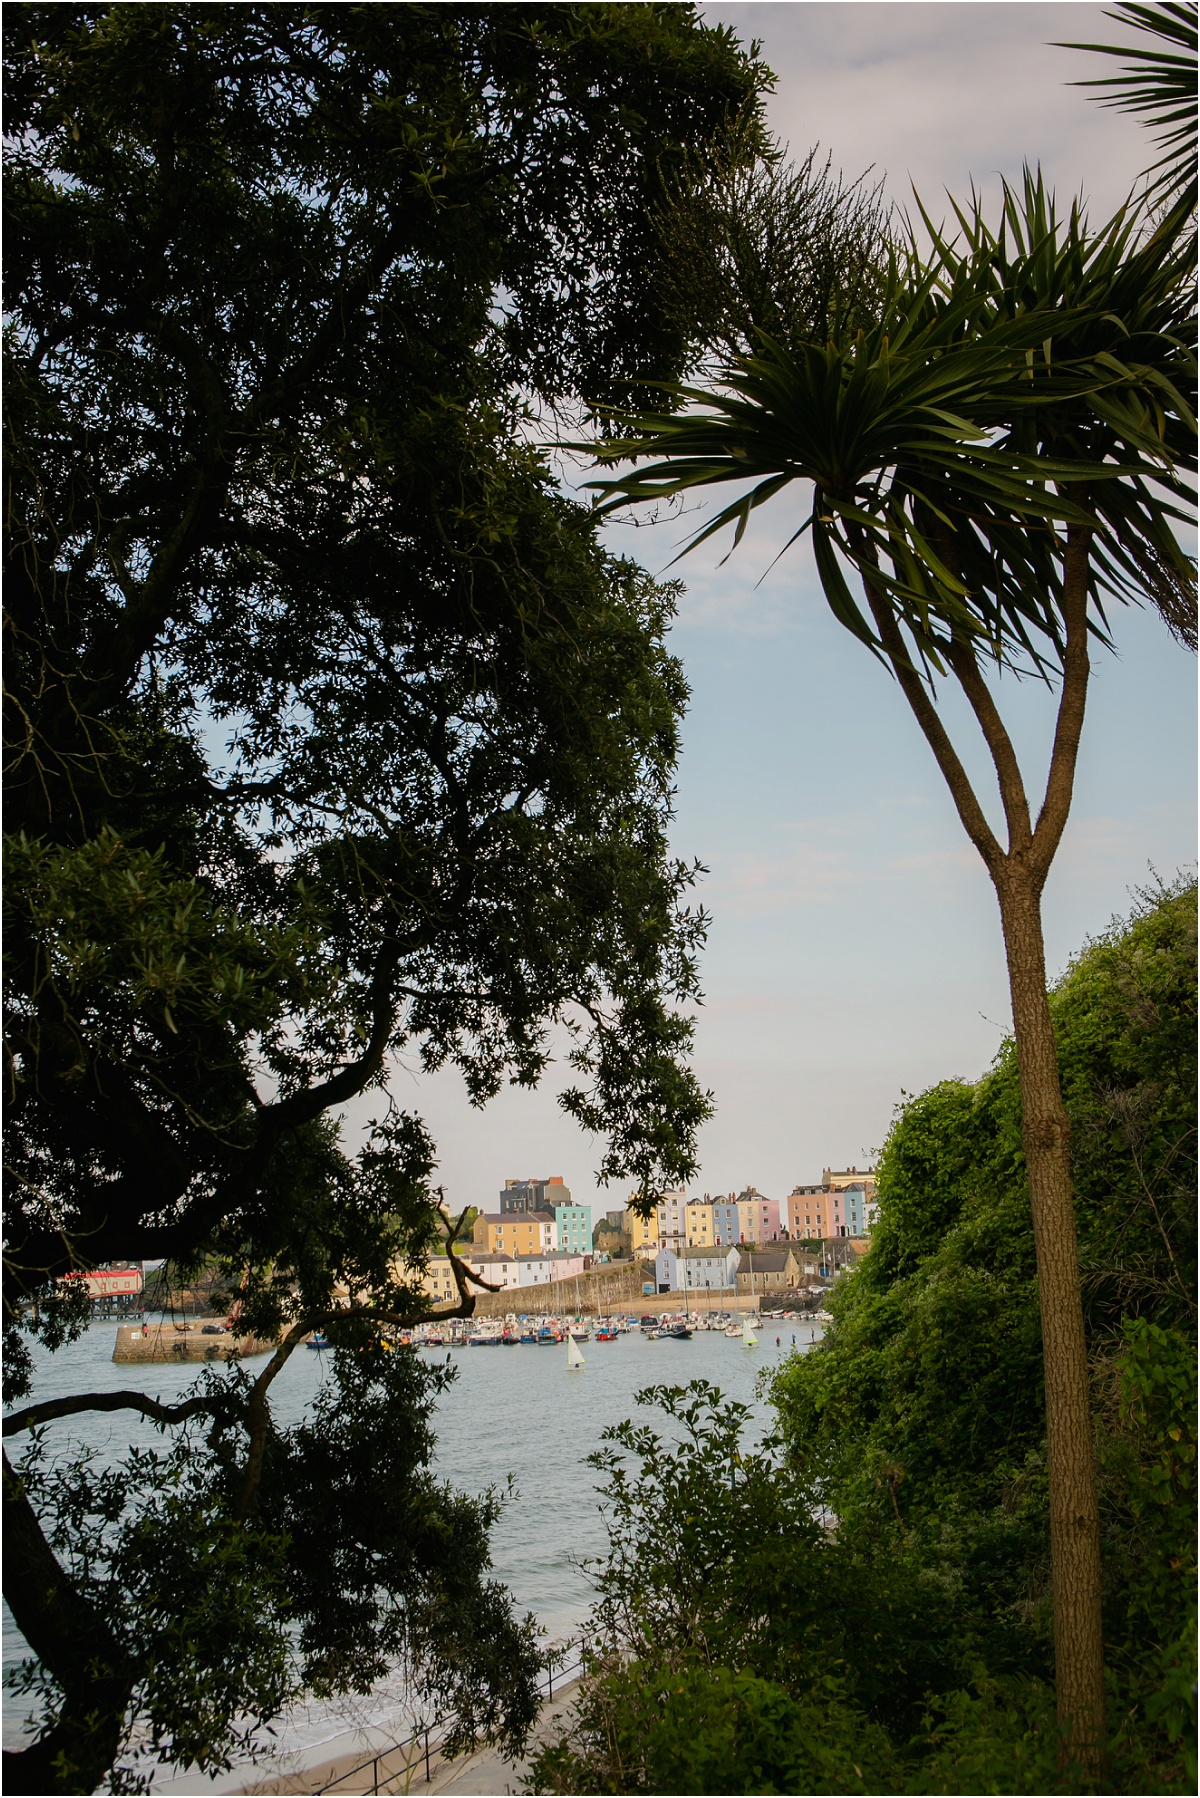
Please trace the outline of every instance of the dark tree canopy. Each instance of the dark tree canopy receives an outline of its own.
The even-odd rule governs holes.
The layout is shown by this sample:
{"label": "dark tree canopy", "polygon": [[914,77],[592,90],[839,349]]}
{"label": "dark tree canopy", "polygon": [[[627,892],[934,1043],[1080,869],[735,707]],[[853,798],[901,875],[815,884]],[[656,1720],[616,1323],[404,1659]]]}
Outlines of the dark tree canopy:
{"label": "dark tree canopy", "polygon": [[[648,305],[649,207],[669,167],[751,103],[762,71],[685,7],[24,7],[8,13],[9,828],[15,841],[11,1034],[18,1217],[10,1242],[26,1288],[78,1257],[190,1255],[214,1233],[265,1229],[279,1255],[278,1188],[295,1189],[297,1156],[328,1186],[330,1142],[313,1128],[330,1107],[381,1081],[388,1051],[420,1042],[428,1066],[458,1060],[477,1099],[542,1071],[547,1019],[589,1019],[580,1116],[612,1131],[606,1169],[663,1179],[685,1166],[702,1099],[676,1059],[688,1035],[666,1002],[692,993],[694,928],[678,910],[687,877],[663,848],[683,679],[661,645],[672,596],[600,551],[584,513],[559,497],[521,431],[517,394],[602,399],[677,365],[683,349]],[[379,1157],[353,1176],[402,1209]],[[416,1124],[404,1134],[405,1165],[426,1173]]]}
{"label": "dark tree canopy", "polygon": [[[49,1732],[9,1789],[92,1789],[140,1707],[156,1741],[219,1764],[235,1715],[267,1715],[282,1699],[278,1630],[303,1638],[309,1685],[359,1686],[406,1643],[432,1683],[456,1687],[475,1727],[518,1738],[529,1714],[532,1650],[483,1577],[489,1512],[432,1493],[421,1392],[376,1348],[381,1327],[425,1313],[419,1271],[442,1222],[430,1194],[437,1149],[386,1091],[396,1052],[459,1068],[475,1102],[542,1076],[555,1032],[572,1032],[578,1084],[562,1103],[605,1141],[600,1170],[652,1189],[687,1175],[707,1101],[686,1064],[702,919],[685,905],[691,874],[666,848],[685,680],[664,644],[675,594],[601,548],[590,512],[560,495],[528,422],[537,411],[628,403],[637,383],[679,374],[687,345],[653,299],[664,185],[737,127],[753,141],[765,69],[687,5],[169,5],[14,5],[7,10],[6,660],[8,1201],[5,1272],[10,1391],[31,1391],[30,1329],[53,1349],[80,1321],[58,1276],[118,1256],[222,1267],[249,1326],[285,1337],[265,1374],[204,1390],[186,1416],[148,1416],[185,1437],[105,1490],[29,1459],[6,1490],[32,1573],[10,1602],[41,1662]],[[229,1577],[261,1625],[236,1692],[151,1676],[141,1646],[154,1513],[178,1455],[194,1501],[180,1556],[240,1542],[259,1573]],[[270,1423],[269,1382],[308,1326],[338,1311],[331,1333],[356,1355],[338,1374],[347,1474],[334,1483],[317,1436],[287,1438]],[[375,1090],[377,1122],[362,1146],[342,1144],[337,1108]],[[452,1614],[478,1642],[453,1678],[433,1646]],[[213,1620],[196,1634],[196,1680],[213,1672]],[[82,1628],[95,1648],[83,1675],[62,1646]],[[402,1512],[347,1496],[404,1486]],[[331,1636],[335,1598],[357,1622],[355,1643]],[[453,1580],[457,1538],[475,1543],[469,1578]],[[428,1529],[401,1538],[423,1503]]]}

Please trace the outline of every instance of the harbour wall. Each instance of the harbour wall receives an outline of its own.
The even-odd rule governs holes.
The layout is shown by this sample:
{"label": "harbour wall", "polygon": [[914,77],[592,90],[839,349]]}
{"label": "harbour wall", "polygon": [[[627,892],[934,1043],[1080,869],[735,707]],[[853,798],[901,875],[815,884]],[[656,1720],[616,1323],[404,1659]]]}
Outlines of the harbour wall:
{"label": "harbour wall", "polygon": [[244,1359],[273,1352],[277,1343],[250,1336],[205,1335],[198,1325],[159,1324],[119,1326],[112,1360],[121,1363],[190,1362],[226,1360],[235,1352]]}
{"label": "harbour wall", "polygon": [[645,1295],[641,1288],[655,1277],[653,1264],[636,1261],[609,1264],[561,1281],[476,1295],[475,1317],[495,1317],[513,1313],[592,1316],[614,1310],[653,1314],[679,1312],[685,1310],[759,1312],[761,1297],[737,1293],[731,1288],[699,1294],[680,1292]]}

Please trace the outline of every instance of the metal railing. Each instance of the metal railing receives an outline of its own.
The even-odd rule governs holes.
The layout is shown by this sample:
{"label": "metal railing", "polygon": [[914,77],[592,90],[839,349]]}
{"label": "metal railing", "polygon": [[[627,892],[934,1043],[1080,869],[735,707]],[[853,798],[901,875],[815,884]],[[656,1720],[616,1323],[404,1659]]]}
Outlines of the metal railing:
{"label": "metal railing", "polygon": [[[377,1795],[384,1793],[397,1781],[404,1781],[396,1790],[402,1793],[410,1792],[414,1772],[423,1762],[426,1787],[431,1783],[432,1757],[438,1753],[451,1732],[454,1716],[449,1716],[419,1727],[408,1736],[380,1749],[372,1756],[315,1790],[314,1798],[322,1798],[370,1769],[372,1780],[369,1793]],[[562,1687],[583,1670],[583,1644],[573,1640],[563,1651],[563,1664],[548,1664],[545,1675],[547,1702],[552,1698],[555,1683]],[[380,1784],[380,1765],[401,1752],[405,1755],[404,1764],[394,1772],[385,1772]]]}

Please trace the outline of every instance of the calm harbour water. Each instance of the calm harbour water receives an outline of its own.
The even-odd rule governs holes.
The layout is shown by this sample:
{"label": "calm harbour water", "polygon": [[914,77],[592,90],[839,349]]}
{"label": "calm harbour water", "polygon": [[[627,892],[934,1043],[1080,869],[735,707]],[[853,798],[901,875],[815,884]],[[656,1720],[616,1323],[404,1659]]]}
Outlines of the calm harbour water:
{"label": "calm harbour water", "polygon": [[[810,1347],[814,1327],[806,1323],[764,1319],[758,1329],[759,1348],[747,1351],[738,1340],[702,1331],[687,1341],[651,1341],[632,1331],[611,1343],[584,1343],[585,1369],[568,1373],[565,1345],[421,1350],[426,1359],[450,1359],[460,1374],[440,1400],[435,1415],[437,1473],[456,1487],[474,1494],[513,1477],[515,1493],[492,1533],[493,1572],[510,1587],[519,1610],[533,1612],[551,1640],[570,1637],[586,1619],[591,1594],[582,1562],[603,1556],[608,1541],[594,1470],[585,1465],[605,1427],[636,1413],[635,1393],[650,1384],[704,1378],[753,1408],[750,1441],[770,1427],[771,1413],[755,1392],[759,1376],[788,1353]],[[33,1397],[132,1388],[172,1402],[196,1380],[198,1367],[115,1364],[111,1358],[117,1325],[103,1321],[53,1357],[40,1355]],[[382,1691],[376,1701],[350,1708],[309,1707],[287,1721],[285,1740],[296,1749],[327,1739],[351,1722],[380,1721],[394,1706],[394,1696]],[[163,1440],[150,1425],[102,1414],[50,1426],[56,1447],[72,1437],[114,1458],[132,1437],[149,1445]],[[321,1381],[329,1377],[325,1355],[298,1349],[273,1384],[271,1404],[281,1424],[301,1416]],[[4,1609],[4,1665],[20,1660],[25,1645]],[[18,1705],[5,1705],[5,1745],[19,1745],[21,1719]]]}

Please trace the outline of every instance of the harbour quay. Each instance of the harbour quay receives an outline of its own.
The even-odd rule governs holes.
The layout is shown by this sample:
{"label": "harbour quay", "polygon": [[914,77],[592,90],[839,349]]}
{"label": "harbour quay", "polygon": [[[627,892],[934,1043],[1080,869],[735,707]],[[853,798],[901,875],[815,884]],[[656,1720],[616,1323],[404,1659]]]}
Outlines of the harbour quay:
{"label": "harbour quay", "polygon": [[235,1354],[244,1359],[273,1352],[276,1342],[226,1331],[219,1334],[193,1323],[162,1322],[118,1326],[112,1360],[121,1363],[163,1363],[225,1361]]}

